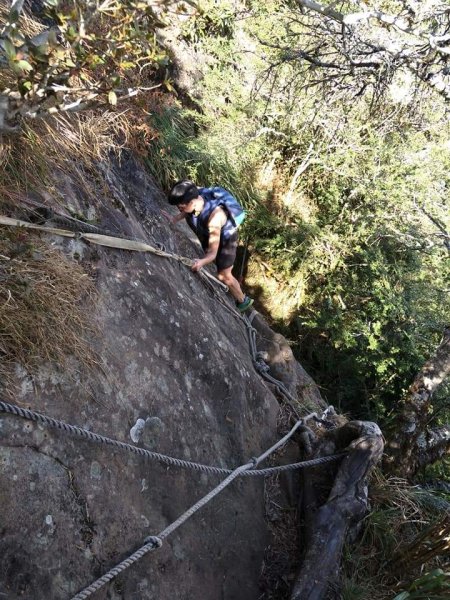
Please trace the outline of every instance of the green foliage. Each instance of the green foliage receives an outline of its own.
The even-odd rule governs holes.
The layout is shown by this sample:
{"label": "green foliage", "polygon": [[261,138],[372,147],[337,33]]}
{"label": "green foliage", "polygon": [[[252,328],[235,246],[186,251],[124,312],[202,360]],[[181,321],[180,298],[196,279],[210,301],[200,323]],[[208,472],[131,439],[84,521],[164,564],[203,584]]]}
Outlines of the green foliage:
{"label": "green foliage", "polygon": [[[344,548],[342,600],[392,600],[395,590],[400,590],[400,582],[405,582],[405,577],[414,578],[414,569],[405,573],[405,566],[395,567],[395,557],[403,556],[402,550],[408,548],[411,542],[426,531],[429,525],[442,517],[445,505],[437,494],[408,484],[404,481],[396,479],[386,479],[376,471],[371,491],[372,510],[365,519],[362,532],[357,540]],[[416,589],[408,586],[408,590]]]}
{"label": "green foliage", "polygon": [[[427,465],[426,468],[419,473],[419,479],[425,482],[436,480],[446,481],[450,472],[450,457],[444,456],[442,460],[437,463],[431,465]],[[445,411],[440,411],[435,421],[436,426],[446,423],[450,420],[450,411],[448,405],[448,400],[450,392],[450,384],[446,384],[443,388],[439,390],[439,395],[437,401],[439,405],[439,401],[442,397],[443,404],[447,406]],[[442,491],[441,496],[450,503],[450,493],[445,494]]]}
{"label": "green foliage", "polygon": [[[20,18],[17,12],[11,11],[7,14],[0,36],[0,84],[7,87],[4,97],[8,99],[9,105],[2,120],[12,125],[20,117],[36,117],[61,111],[81,110],[98,102],[115,106],[117,102],[134,94],[140,89],[145,88],[145,79],[158,68],[167,64],[167,55],[156,35],[157,29],[167,26],[166,17],[170,9],[180,10],[179,2],[165,0],[158,5],[138,0],[128,0],[119,2],[108,0],[99,4],[83,0],[78,0],[75,5],[64,1],[58,2],[46,1],[46,15],[55,25],[46,30],[36,22]],[[143,69],[146,69],[143,86]]]}
{"label": "green foliage", "polygon": [[[309,305],[314,311],[301,320],[302,333],[308,341],[310,359],[320,355],[319,369],[326,373],[327,384],[342,391],[338,404],[357,413],[380,418],[391,407],[439,339],[449,308],[446,284],[449,274],[445,249],[436,235],[438,231],[421,211],[421,206],[426,206],[441,217],[445,214],[439,188],[445,193],[447,182],[448,155],[435,160],[438,143],[425,162],[422,152],[415,151],[416,141],[412,135],[406,141],[391,138],[387,144],[368,138],[360,155],[344,154],[327,159],[333,174],[314,185],[315,200],[319,208],[318,220],[324,235],[323,248],[328,247],[333,259],[315,265],[315,274],[310,274]],[[311,346],[311,331],[316,331],[318,335]],[[366,409],[357,411],[362,402]]]}
{"label": "green foliage", "polygon": [[[388,104],[376,113],[363,97],[351,106],[325,102],[295,78],[296,63],[284,64],[275,77],[265,78],[266,66],[276,54],[268,45],[258,46],[260,38],[276,45],[286,34],[283,3],[250,4],[246,6],[209,1],[197,21],[187,20],[182,36],[194,42],[197,51],[210,57],[204,76],[194,95],[201,98],[202,114],[173,107],[150,117],[158,136],[149,147],[149,168],[166,190],[180,177],[190,177],[202,185],[219,184],[230,189],[251,211],[242,231],[256,253],[286,282],[283,302],[292,294],[294,309],[289,318],[277,324],[293,342],[295,352],[321,385],[328,400],[356,416],[389,420],[393,406],[438,341],[449,309],[447,287],[449,269],[440,231],[431,218],[445,224],[450,166],[447,125],[442,125],[442,106],[434,101],[424,101],[419,116],[409,106]],[[260,190],[257,177],[270,163],[273,167],[273,181]],[[301,210],[302,201],[311,207],[307,219]],[[233,26],[224,25],[234,16]],[[295,200],[284,202],[289,195]]]}
{"label": "green foliage", "polygon": [[184,178],[192,179],[200,185],[221,185],[230,190],[246,206],[256,201],[252,183],[254,169],[251,160],[241,161],[231,158],[226,142],[219,136],[215,137],[212,132],[204,127],[201,116],[192,111],[183,110],[175,105],[152,114],[151,125],[158,133],[156,139],[150,143],[147,163],[149,170],[162,187],[167,190],[178,180]]}
{"label": "green foliage", "polygon": [[[280,324],[290,338],[297,340],[297,354],[324,387],[329,400],[356,416],[378,419],[387,415],[439,339],[449,311],[447,283],[450,273],[441,231],[433,220],[445,224],[449,179],[450,158],[445,133],[429,118],[426,131],[417,131],[411,126],[379,136],[380,121],[373,117],[369,120],[363,105],[351,115],[342,114],[344,127],[333,127],[333,149],[331,153],[328,131],[316,137],[310,165],[297,187],[297,198],[306,197],[315,206],[314,217],[307,222],[298,218],[288,206],[278,212],[269,229],[255,228],[255,246],[287,280],[307,282],[297,310],[289,321]],[[291,166],[285,157],[305,153],[311,139],[306,127],[305,143],[292,144],[289,132],[292,124],[288,123],[284,130],[286,138],[279,136],[275,142],[282,167],[290,178],[299,158]],[[340,119],[338,109],[329,120]],[[296,287],[291,285],[291,294],[297,294]]]}
{"label": "green foliage", "polygon": [[[279,26],[285,16],[282,2],[246,3],[245,19],[238,21],[239,4],[209,2],[199,22],[188,21],[182,36],[208,57],[204,78],[192,93],[202,112],[189,111],[176,107],[151,115],[151,124],[157,134],[149,149],[149,168],[166,190],[178,178],[189,177],[203,185],[224,185],[251,209],[242,233],[250,240],[251,253],[270,267],[283,288],[273,303],[286,304],[292,299],[290,315],[275,324],[292,342],[294,352],[318,382],[326,399],[352,415],[388,423],[403,392],[438,343],[450,310],[448,294],[449,268],[447,251],[444,246],[450,178],[449,129],[441,102],[421,97],[409,105],[386,100],[377,110],[363,97],[356,97],[350,106],[337,97],[324,99],[319,91],[301,86],[294,62],[283,66],[272,78],[266,75],[276,53],[258,40],[278,44],[287,30]],[[438,504],[432,494],[401,488],[401,482],[392,482],[394,499],[378,502],[366,520],[364,533],[347,561],[342,597],[346,600],[392,599],[393,584],[383,569],[401,543],[408,543],[431,517]],[[447,413],[441,404],[445,389],[435,397],[436,413],[430,415],[434,423],[446,422]],[[418,588],[409,588],[407,598],[421,598]],[[445,479],[446,463],[432,473]],[[232,27],[223,25],[233,10],[236,17]],[[265,287],[263,278],[255,282],[255,289]]]}
{"label": "green foliage", "polygon": [[236,16],[234,3],[215,0],[209,0],[199,4],[199,15],[195,20],[191,20],[186,23],[183,33],[183,38],[190,43],[195,44],[214,38],[232,39],[235,31],[235,20]]}
{"label": "green foliage", "polygon": [[441,569],[436,569],[418,578],[410,585],[406,591],[402,591],[393,598],[393,600],[443,600],[449,597],[450,591],[450,572],[445,572]]}

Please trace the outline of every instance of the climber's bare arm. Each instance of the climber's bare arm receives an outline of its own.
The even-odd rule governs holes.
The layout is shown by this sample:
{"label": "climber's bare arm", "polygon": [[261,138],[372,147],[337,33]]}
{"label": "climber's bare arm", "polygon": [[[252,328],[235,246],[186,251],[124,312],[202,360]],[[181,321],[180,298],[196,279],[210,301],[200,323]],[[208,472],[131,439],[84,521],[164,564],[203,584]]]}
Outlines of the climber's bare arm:
{"label": "climber's bare arm", "polygon": [[214,261],[217,255],[220,243],[221,229],[225,225],[227,218],[223,208],[217,207],[213,212],[208,222],[209,236],[209,244],[204,258],[196,260],[191,268],[195,272],[199,271],[202,267]]}

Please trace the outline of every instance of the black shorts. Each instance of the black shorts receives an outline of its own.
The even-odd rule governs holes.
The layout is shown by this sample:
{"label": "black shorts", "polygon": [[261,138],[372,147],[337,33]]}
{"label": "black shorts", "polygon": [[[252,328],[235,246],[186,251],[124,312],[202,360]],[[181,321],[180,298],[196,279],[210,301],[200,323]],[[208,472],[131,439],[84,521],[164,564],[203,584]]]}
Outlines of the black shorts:
{"label": "black shorts", "polygon": [[218,271],[221,271],[227,268],[232,267],[235,261],[236,257],[238,242],[238,235],[236,231],[230,238],[226,239],[221,239],[218,252],[215,261]]}

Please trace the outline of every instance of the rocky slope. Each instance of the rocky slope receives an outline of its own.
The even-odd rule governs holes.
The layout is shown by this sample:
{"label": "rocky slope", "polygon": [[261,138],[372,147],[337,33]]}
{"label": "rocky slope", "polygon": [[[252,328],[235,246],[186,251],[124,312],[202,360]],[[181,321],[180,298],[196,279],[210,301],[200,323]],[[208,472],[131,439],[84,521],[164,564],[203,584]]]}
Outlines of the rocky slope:
{"label": "rocky slope", "polygon": [[[245,327],[218,303],[214,293],[182,264],[155,256],[93,246],[81,241],[46,235],[47,240],[77,261],[94,277],[99,297],[86,307],[94,316],[99,331],[91,339],[101,365],[87,372],[74,360],[63,369],[43,363],[33,375],[17,365],[13,395],[15,403],[113,438],[167,454],[208,464],[234,467],[266,449],[278,438],[277,427],[278,400],[253,368]],[[75,438],[16,417],[0,414],[0,599],[66,600],[142,545],[145,537],[159,532],[219,482],[220,478],[150,462],[128,453]],[[92,597],[113,599],[152,598],[251,600],[260,597],[259,576],[268,535],[264,511],[264,482],[258,478],[240,479],[172,535],[157,552],[148,555]],[[120,162],[113,160],[98,165],[98,173],[87,186],[107,185],[111,201],[88,206],[80,189],[65,174],[59,173],[60,189],[73,211],[95,220],[113,233],[164,245],[166,250],[194,258],[201,250],[186,227],[171,228],[159,213],[165,199],[138,164],[124,153]],[[314,385],[294,359],[285,340],[273,333],[258,316],[254,322],[260,333],[258,344],[265,351],[275,377],[281,377],[292,393],[298,393],[305,412],[317,407],[321,397]],[[146,425],[139,436],[134,425],[142,418]]]}

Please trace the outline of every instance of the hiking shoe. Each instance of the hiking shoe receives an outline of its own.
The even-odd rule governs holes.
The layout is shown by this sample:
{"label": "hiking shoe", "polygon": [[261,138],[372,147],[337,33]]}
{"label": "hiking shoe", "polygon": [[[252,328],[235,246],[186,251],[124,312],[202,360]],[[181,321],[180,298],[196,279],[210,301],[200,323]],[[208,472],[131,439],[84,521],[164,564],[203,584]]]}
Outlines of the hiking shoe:
{"label": "hiking shoe", "polygon": [[245,312],[247,309],[251,307],[254,301],[253,299],[247,296],[245,296],[243,301],[240,303],[236,303],[236,305],[237,309],[241,312]]}

